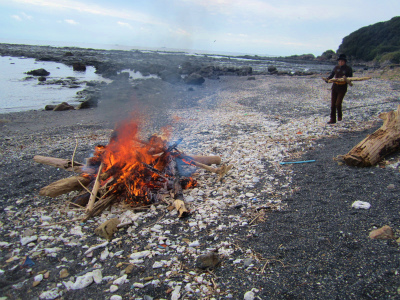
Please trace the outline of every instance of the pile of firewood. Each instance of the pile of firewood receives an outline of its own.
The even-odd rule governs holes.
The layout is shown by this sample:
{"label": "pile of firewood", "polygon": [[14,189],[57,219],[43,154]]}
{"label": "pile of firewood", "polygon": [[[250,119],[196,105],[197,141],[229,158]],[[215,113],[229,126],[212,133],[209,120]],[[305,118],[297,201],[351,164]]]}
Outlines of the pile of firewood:
{"label": "pile of firewood", "polygon": [[219,175],[219,181],[233,167],[222,165],[218,169],[210,166],[214,164],[221,165],[221,157],[217,156],[202,156],[188,155],[178,150],[177,146],[181,141],[170,144],[160,136],[153,135],[146,142],[137,138],[137,128],[131,124],[126,124],[116,129],[107,146],[97,146],[92,157],[87,159],[85,164],[72,160],[41,156],[34,156],[35,162],[52,166],[74,172],[78,174],[52,183],[42,188],[39,193],[41,196],[56,197],[74,191],[79,191],[78,195],[73,197],[70,204],[86,208],[86,215],[83,221],[99,214],[114,203],[123,201],[133,207],[149,205],[163,200],[165,194],[171,194],[174,200],[173,204],[178,211],[180,217],[186,216],[188,212],[183,199],[183,189],[196,186],[197,182],[191,176],[195,168],[202,168]]}

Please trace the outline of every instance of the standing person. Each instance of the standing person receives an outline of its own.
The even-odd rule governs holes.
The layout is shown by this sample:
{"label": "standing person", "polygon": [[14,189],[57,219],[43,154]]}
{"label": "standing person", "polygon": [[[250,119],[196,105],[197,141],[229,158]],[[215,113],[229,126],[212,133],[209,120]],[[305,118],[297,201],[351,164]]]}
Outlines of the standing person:
{"label": "standing person", "polygon": [[[337,112],[337,120],[342,122],[342,105],[343,99],[347,91],[348,84],[345,80],[344,82],[337,82],[333,83],[332,87],[331,96],[331,111],[330,120],[327,124],[332,124],[336,123],[336,110]],[[340,54],[338,60],[338,65],[334,67],[330,75],[326,78],[324,78],[325,82],[328,82],[329,79],[336,78],[344,78],[353,76],[353,72],[351,67],[346,64],[347,63],[346,54]]]}

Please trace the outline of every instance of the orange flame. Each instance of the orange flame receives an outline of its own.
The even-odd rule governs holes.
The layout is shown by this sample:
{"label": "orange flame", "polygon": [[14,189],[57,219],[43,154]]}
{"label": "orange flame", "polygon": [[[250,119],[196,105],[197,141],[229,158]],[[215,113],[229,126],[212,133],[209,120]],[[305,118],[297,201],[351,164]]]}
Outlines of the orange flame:
{"label": "orange flame", "polygon": [[[123,198],[128,202],[132,204],[139,204],[139,202],[146,204],[152,201],[152,195],[160,189],[166,189],[168,184],[168,177],[173,174],[164,174],[166,167],[175,156],[179,155],[180,151],[169,151],[167,140],[164,136],[169,136],[170,128],[167,127],[163,129],[163,137],[154,135],[145,141],[141,140],[139,136],[139,123],[133,120],[129,120],[119,124],[114,131],[108,145],[95,147],[95,156],[90,159],[90,166],[97,166],[103,163],[103,173],[107,175],[102,184],[106,182],[112,181],[111,188],[113,192],[117,194],[119,198]],[[182,188],[194,187],[198,184],[193,178],[184,178],[181,182]]]}

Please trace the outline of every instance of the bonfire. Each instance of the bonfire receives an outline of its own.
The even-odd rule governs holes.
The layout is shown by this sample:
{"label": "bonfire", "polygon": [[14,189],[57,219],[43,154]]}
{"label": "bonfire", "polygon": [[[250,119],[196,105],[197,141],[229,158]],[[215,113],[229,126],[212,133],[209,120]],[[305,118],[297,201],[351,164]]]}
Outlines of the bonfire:
{"label": "bonfire", "polygon": [[233,166],[222,166],[218,168],[211,167],[212,164],[221,165],[221,158],[217,156],[199,156],[187,154],[177,149],[182,140],[180,139],[171,143],[168,140],[169,136],[165,130],[163,135],[153,135],[145,140],[141,139],[138,123],[130,120],[118,124],[113,132],[107,145],[96,145],[93,156],[87,159],[85,164],[70,160],[39,156],[33,157],[36,162],[43,163],[79,173],[78,175],[62,179],[45,187],[40,190],[40,195],[54,197],[73,191],[80,191],[71,201],[72,205],[86,207],[86,216],[83,221],[99,214],[113,203],[123,202],[130,207],[147,206],[164,200],[164,195],[172,194],[174,201],[173,205],[179,212],[179,217],[184,217],[190,214],[184,202],[183,189],[194,187],[198,184],[192,176],[195,170],[199,167],[219,175],[219,181]]}

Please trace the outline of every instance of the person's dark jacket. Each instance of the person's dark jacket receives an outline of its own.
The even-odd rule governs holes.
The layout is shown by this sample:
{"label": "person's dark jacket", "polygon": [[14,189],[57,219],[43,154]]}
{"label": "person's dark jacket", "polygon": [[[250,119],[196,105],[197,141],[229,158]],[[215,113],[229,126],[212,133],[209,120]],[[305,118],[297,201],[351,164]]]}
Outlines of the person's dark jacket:
{"label": "person's dark jacket", "polygon": [[338,64],[332,71],[330,75],[329,75],[327,79],[338,78],[343,78],[343,76],[349,77],[353,77],[353,72],[351,67],[347,65],[339,66]]}

